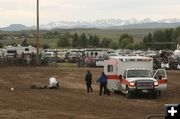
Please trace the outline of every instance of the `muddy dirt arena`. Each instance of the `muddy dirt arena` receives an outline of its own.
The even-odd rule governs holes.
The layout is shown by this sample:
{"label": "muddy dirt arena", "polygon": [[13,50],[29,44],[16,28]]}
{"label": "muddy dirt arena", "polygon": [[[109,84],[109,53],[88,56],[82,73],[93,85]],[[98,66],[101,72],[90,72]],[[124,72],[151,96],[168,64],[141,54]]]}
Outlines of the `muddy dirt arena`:
{"label": "muddy dirt arena", "polygon": [[[0,118],[5,119],[70,119],[145,119],[146,116],[150,114],[164,114],[164,104],[169,103],[180,103],[180,71],[168,71],[168,88],[165,93],[164,91],[161,97],[157,99],[153,99],[144,97],[137,97],[134,99],[128,99],[122,94],[114,94],[110,96],[105,95],[99,96],[98,93],[99,89],[99,85],[95,83],[98,77],[103,70],[102,68],[98,68],[90,69],[93,75],[93,85],[94,92],[88,94],[86,91],[86,86],[84,80],[84,76],[87,69],[85,68],[54,68],[40,67],[32,68],[14,67],[12,68],[0,68]],[[30,89],[30,85],[35,84],[41,86],[48,84],[48,78],[53,75],[60,81],[61,88],[52,90],[46,89]],[[14,88],[14,91],[11,91],[11,88]]]}

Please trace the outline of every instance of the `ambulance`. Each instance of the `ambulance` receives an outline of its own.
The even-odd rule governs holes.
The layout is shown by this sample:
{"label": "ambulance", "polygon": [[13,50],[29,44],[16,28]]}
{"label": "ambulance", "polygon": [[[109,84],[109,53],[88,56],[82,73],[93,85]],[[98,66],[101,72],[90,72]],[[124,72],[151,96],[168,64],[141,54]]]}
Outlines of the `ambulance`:
{"label": "ambulance", "polygon": [[157,97],[161,92],[167,88],[167,74],[165,70],[166,69],[158,69],[158,70],[154,72],[153,69],[153,59],[149,57],[139,56],[114,56],[116,57],[112,57],[108,60],[105,60],[104,69],[105,74],[107,75],[108,81],[107,87],[110,91],[114,92],[115,91],[120,91],[124,93],[128,97],[126,98],[131,98],[133,94],[144,93],[146,93],[153,96],[153,97]]}

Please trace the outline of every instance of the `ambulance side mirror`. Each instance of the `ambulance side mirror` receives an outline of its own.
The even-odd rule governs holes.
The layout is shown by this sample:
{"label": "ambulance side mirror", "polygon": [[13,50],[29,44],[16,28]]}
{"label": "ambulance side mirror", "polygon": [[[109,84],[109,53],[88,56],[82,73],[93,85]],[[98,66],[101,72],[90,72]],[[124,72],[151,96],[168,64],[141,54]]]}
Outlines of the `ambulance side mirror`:
{"label": "ambulance side mirror", "polygon": [[123,75],[123,79],[126,79],[126,77],[127,76]]}
{"label": "ambulance side mirror", "polygon": [[161,75],[157,75],[156,77],[155,75],[155,79],[160,80],[162,80],[162,76]]}
{"label": "ambulance side mirror", "polygon": [[158,78],[158,80],[162,80],[162,75],[159,75]]}

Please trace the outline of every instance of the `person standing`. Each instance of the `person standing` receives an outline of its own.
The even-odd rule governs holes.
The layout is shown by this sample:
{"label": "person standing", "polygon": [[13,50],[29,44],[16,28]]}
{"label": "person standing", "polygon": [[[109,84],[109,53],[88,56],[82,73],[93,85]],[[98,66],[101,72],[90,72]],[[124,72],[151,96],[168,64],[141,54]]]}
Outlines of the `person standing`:
{"label": "person standing", "polygon": [[99,96],[103,95],[102,94],[102,90],[103,91],[105,95],[106,93],[109,97],[109,93],[107,93],[107,77],[103,71],[101,75],[96,82],[99,82],[100,84],[100,89]]}
{"label": "person standing", "polygon": [[85,76],[85,80],[87,88],[87,92],[90,93],[88,92],[93,92],[93,90],[91,86],[92,82],[92,74],[88,69],[87,72]]}

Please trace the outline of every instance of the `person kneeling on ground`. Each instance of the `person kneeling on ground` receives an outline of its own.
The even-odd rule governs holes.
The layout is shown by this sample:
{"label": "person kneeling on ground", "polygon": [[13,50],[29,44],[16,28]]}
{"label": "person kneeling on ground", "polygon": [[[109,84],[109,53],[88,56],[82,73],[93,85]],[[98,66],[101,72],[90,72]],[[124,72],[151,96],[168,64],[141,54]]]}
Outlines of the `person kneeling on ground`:
{"label": "person kneeling on ground", "polygon": [[57,89],[61,86],[59,86],[59,82],[57,81],[55,77],[50,77],[49,80],[49,84],[47,85],[41,86],[35,85],[31,85],[30,88],[33,89]]}
{"label": "person kneeling on ground", "polygon": [[55,89],[59,88],[59,83],[56,79],[55,77],[50,77],[49,80],[49,89]]}

